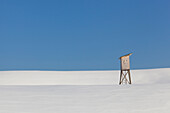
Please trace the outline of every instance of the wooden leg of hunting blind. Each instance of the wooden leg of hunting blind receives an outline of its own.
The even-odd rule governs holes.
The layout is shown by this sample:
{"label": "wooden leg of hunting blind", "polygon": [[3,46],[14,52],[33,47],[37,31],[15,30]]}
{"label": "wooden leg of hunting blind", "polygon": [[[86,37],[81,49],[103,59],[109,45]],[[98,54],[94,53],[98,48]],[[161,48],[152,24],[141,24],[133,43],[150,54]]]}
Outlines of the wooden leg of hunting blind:
{"label": "wooden leg of hunting blind", "polygon": [[119,86],[121,84],[122,78],[122,69],[120,73],[120,77]]}
{"label": "wooden leg of hunting blind", "polygon": [[129,80],[129,84],[131,84],[131,79],[130,70],[128,70]]}

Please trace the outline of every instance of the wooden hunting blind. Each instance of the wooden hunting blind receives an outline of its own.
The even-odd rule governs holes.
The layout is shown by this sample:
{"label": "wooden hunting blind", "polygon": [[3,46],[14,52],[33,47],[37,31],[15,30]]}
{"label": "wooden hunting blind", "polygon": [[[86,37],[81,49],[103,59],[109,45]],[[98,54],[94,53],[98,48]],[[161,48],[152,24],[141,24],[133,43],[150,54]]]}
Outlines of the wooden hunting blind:
{"label": "wooden hunting blind", "polygon": [[[129,56],[133,54],[132,53],[122,56],[120,58],[119,57],[121,66],[120,79],[119,84],[123,84],[123,83],[127,84],[127,83],[131,84],[130,68],[130,63]],[[128,79],[127,77],[128,75]]]}

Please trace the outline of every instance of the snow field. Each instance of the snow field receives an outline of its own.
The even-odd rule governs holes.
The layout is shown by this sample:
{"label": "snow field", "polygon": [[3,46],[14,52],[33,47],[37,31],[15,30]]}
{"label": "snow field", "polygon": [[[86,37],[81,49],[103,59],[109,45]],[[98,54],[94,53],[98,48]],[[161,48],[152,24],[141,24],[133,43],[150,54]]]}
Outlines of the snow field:
{"label": "snow field", "polygon": [[[0,85],[109,85],[118,84],[119,80],[119,76],[120,72],[117,70],[115,71],[0,71]],[[160,69],[155,69],[137,70],[133,70],[131,71],[132,81],[133,84],[161,84],[170,83],[170,68],[164,68]]]}
{"label": "snow field", "polygon": [[170,72],[170,68],[165,68],[163,69],[135,70],[131,70],[132,76],[132,85],[118,85],[119,75],[119,71],[68,71],[64,72],[58,71],[57,72],[53,71],[47,72],[49,71],[0,71],[0,113],[170,113],[170,76],[168,73]]}

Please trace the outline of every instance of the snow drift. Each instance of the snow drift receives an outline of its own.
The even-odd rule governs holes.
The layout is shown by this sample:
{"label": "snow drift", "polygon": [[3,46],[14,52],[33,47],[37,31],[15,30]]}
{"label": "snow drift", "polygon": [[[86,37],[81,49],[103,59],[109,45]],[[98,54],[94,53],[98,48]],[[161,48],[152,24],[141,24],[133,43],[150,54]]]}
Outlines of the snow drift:
{"label": "snow drift", "polygon": [[[115,71],[1,71],[0,74],[0,85],[109,85],[118,84],[119,80],[119,73],[121,73],[117,70]],[[136,70],[132,70],[131,72],[132,80],[132,84],[155,84],[170,83],[170,68],[164,68],[160,69],[152,69]]]}

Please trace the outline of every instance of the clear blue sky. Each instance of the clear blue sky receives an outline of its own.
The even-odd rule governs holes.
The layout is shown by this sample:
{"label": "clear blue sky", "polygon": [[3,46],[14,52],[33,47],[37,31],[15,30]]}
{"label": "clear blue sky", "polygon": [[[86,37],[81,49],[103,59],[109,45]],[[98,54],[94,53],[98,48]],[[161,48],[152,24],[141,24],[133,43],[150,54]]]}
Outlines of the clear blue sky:
{"label": "clear blue sky", "polygon": [[115,69],[119,69],[119,57],[125,54],[132,52],[134,53],[131,57],[131,65],[132,69],[151,68],[170,67],[170,0],[0,0],[0,70],[96,70]]}

